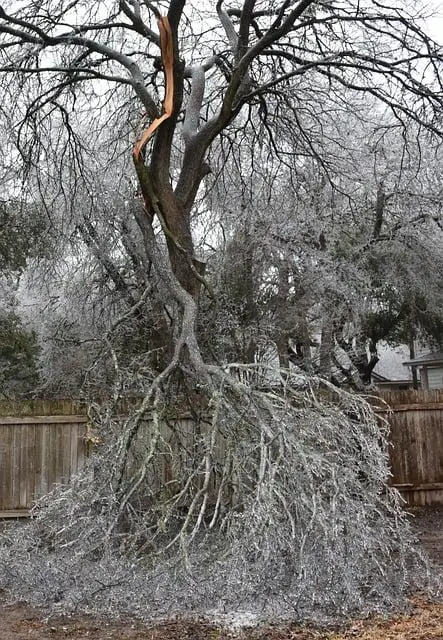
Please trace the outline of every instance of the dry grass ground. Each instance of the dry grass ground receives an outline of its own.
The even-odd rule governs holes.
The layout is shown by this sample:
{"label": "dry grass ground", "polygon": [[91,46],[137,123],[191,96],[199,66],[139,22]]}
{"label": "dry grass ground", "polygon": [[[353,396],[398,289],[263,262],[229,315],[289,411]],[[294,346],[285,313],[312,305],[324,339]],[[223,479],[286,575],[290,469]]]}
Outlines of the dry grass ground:
{"label": "dry grass ground", "polygon": [[103,621],[97,621],[86,618],[42,620],[41,614],[25,606],[0,607],[0,639],[5,640],[225,640],[236,638],[242,640],[443,640],[443,604],[431,604],[421,600],[414,600],[411,611],[406,614],[388,618],[375,618],[368,620],[350,622],[347,628],[339,631],[310,629],[298,627],[253,629],[244,629],[238,632],[224,631],[202,622],[171,622],[149,628],[127,622],[109,624]]}

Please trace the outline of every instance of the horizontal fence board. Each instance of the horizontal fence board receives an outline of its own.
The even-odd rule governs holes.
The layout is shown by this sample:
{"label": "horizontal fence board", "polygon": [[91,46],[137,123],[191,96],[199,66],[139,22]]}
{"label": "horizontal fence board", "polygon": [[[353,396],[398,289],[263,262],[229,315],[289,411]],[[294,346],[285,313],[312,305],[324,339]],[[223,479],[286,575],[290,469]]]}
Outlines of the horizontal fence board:
{"label": "horizontal fence board", "polygon": [[372,396],[372,398],[380,398],[389,405],[395,407],[399,405],[403,405],[422,404],[427,405],[435,403],[443,403],[443,389],[437,389],[433,390],[405,390],[401,391],[381,390],[377,393],[377,396]]}
{"label": "horizontal fence board", "polygon": [[400,491],[402,498],[408,506],[415,507],[435,506],[443,504],[443,490],[424,490],[418,489],[420,490],[405,491],[407,492]]}
{"label": "horizontal fence board", "polygon": [[22,509],[18,510],[0,510],[0,518],[16,518],[29,517],[30,515],[30,510],[28,509]]}
{"label": "horizontal fence board", "polygon": [[414,485],[411,483],[407,483],[403,484],[392,484],[392,486],[401,490],[402,491],[410,491],[419,490],[426,491],[443,490],[443,483],[428,483],[420,485]]}
{"label": "horizontal fence board", "polygon": [[22,416],[28,417],[33,416],[47,416],[70,415],[86,415],[87,411],[87,406],[83,403],[70,400],[19,400],[15,401],[3,400],[0,403],[0,416],[13,416],[17,417]]}
{"label": "horizontal fence board", "polygon": [[380,407],[376,407],[375,410],[378,413],[394,413],[406,411],[443,411],[443,403],[438,403],[420,404],[416,403],[414,404],[407,404],[401,405],[391,406],[387,408]]}
{"label": "horizontal fence board", "polygon": [[81,415],[61,415],[57,416],[32,416],[24,417],[4,416],[0,416],[0,426],[5,425],[23,424],[27,425],[50,424],[67,424],[72,423],[76,424],[88,422],[88,417]]}

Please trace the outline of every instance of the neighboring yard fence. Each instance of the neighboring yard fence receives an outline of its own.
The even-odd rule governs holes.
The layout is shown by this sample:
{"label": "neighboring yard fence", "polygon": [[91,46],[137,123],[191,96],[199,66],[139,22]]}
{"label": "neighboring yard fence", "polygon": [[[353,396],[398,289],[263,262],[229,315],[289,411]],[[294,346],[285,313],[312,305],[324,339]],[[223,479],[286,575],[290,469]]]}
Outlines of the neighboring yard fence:
{"label": "neighboring yard fence", "polygon": [[69,481],[70,477],[79,469],[87,453],[87,445],[85,437],[87,419],[84,409],[69,401],[58,402],[32,401],[28,402],[0,402],[0,517],[18,517],[28,515],[34,500],[48,492],[54,484]]}
{"label": "neighboring yard fence", "polygon": [[400,492],[409,505],[421,506],[433,504],[443,504],[443,389],[428,391],[383,391],[378,394],[391,408],[390,412],[382,414],[387,418],[390,425],[392,446],[390,450],[391,464],[393,476],[392,483]]}
{"label": "neighboring yard fence", "polygon": [[[0,402],[0,517],[27,516],[35,499],[45,494],[55,484],[68,481],[81,466],[87,454],[87,419],[85,407],[69,401],[56,402],[32,401],[26,402]],[[377,401],[378,411],[388,419],[391,429],[391,448],[392,484],[399,489],[409,505],[443,504],[443,390],[428,391],[383,391],[378,394],[391,410]],[[182,418],[179,428],[168,434],[168,442],[186,452],[195,435],[191,419]],[[168,462],[165,458],[165,468],[159,471],[160,480],[169,480]]]}

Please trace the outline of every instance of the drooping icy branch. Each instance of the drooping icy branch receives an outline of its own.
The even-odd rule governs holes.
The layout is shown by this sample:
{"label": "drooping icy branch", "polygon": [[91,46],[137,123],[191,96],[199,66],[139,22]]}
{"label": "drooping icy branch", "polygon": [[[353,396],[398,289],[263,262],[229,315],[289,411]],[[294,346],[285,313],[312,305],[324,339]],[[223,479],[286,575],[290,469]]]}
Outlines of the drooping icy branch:
{"label": "drooping icy branch", "polygon": [[[214,55],[210,57],[204,62],[200,66],[204,72],[208,71],[217,65],[220,65],[221,61],[218,55]],[[191,66],[186,66],[183,73],[183,78],[191,78],[193,71],[195,67]]]}
{"label": "drooping icy branch", "polygon": [[230,17],[227,12],[223,9],[221,0],[217,4],[217,12],[221,23],[224,29],[228,39],[232,52],[235,56],[237,51],[238,45],[238,36]]}
{"label": "drooping icy branch", "polygon": [[204,96],[205,82],[205,69],[201,66],[197,66],[192,69],[191,84],[191,91],[188,102],[182,132],[185,142],[188,142],[198,129],[200,117],[200,112]]}
{"label": "drooping icy branch", "polygon": [[18,40],[16,44],[27,43],[43,48],[60,46],[71,47],[77,45],[91,52],[98,53],[109,59],[114,60],[127,69],[130,75],[131,84],[146,110],[153,119],[158,115],[157,105],[145,85],[145,79],[139,67],[132,58],[105,44],[89,38],[69,32],[54,36],[30,21],[20,19],[6,13],[0,5],[0,19],[5,21],[0,24],[0,33],[6,34]]}
{"label": "drooping icy branch", "polygon": [[[218,0],[216,9],[221,23],[227,36],[234,58],[234,63],[237,64],[239,56],[244,55],[240,50],[240,40],[230,17],[227,12],[223,9],[222,4],[223,0]],[[247,68],[240,74],[243,76],[240,81],[239,89],[240,93],[246,93],[250,84],[250,77]]]}

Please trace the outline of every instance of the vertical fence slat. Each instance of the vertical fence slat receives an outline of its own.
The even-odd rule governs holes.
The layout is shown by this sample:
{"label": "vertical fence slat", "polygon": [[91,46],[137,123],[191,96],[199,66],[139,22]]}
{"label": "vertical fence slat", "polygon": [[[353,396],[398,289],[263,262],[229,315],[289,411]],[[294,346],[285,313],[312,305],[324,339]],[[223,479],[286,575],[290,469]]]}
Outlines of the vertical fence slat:
{"label": "vertical fence slat", "polygon": [[10,425],[6,425],[2,429],[0,433],[1,438],[0,449],[2,452],[2,465],[0,469],[0,476],[1,480],[0,489],[0,509],[6,509],[6,506],[11,504],[13,499],[13,489],[12,482],[13,478],[12,467],[13,459],[12,455],[13,447],[13,430]]}

